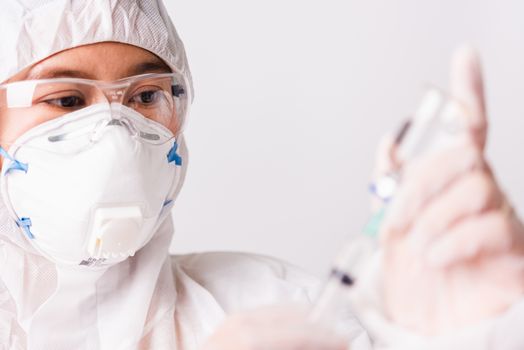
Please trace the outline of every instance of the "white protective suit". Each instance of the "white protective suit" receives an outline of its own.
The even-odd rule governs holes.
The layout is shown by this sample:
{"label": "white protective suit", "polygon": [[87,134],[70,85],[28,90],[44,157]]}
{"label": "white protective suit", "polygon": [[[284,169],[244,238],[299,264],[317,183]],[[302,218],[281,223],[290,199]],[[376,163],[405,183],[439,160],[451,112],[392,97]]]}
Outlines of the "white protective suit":
{"label": "white protective suit", "polygon": [[[40,255],[9,215],[3,202],[0,207],[0,349],[48,349],[59,350],[82,349],[177,349],[181,350],[196,349],[224,318],[228,314],[269,304],[296,301],[309,302],[317,283],[314,279],[294,268],[270,258],[241,254],[213,253],[171,257],[167,251],[174,231],[170,214],[149,243],[132,257],[113,266],[88,270],[55,265]],[[161,58],[173,69],[191,79],[183,46],[160,0],[4,0],[0,13],[0,81],[5,81],[15,74],[55,53],[78,46],[107,41],[127,43],[149,50]],[[367,344],[367,335],[355,320],[348,321],[356,342]],[[187,160],[187,150],[181,141],[180,156]],[[177,192],[182,184],[187,161],[184,166]]]}

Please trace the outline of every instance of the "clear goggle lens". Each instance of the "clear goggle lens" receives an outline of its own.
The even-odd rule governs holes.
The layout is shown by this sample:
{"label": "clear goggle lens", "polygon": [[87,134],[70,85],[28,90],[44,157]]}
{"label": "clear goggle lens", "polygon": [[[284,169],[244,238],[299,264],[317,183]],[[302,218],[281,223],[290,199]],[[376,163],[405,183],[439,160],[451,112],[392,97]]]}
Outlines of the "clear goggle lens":
{"label": "clear goggle lens", "polygon": [[156,122],[169,130],[176,138],[182,131],[189,104],[189,98],[185,80],[182,76],[176,73],[148,74],[128,78],[110,83],[91,80],[71,78],[63,78],[43,80],[28,80],[0,85],[0,118],[5,120],[0,122],[3,127],[7,127],[6,123],[17,123],[19,129],[25,131],[40,124],[65,116],[69,114],[101,103],[120,104],[134,110],[148,120]]}

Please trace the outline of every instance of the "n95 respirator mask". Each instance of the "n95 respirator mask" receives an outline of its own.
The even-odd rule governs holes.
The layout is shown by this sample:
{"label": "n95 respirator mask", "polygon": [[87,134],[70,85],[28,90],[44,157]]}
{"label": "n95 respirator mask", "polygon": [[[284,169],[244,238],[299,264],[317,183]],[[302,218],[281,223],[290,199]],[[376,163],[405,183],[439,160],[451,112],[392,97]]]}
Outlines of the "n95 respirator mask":
{"label": "n95 respirator mask", "polygon": [[7,151],[2,149],[3,157],[1,180],[2,195],[10,214],[35,249],[45,257],[58,264],[89,266],[103,266],[115,264],[133,255],[150,241],[159,226],[170,212],[178,186],[182,180],[182,159],[177,152],[182,140],[161,124],[146,118],[134,110],[119,104],[97,104],[46,122],[31,129],[16,140]]}

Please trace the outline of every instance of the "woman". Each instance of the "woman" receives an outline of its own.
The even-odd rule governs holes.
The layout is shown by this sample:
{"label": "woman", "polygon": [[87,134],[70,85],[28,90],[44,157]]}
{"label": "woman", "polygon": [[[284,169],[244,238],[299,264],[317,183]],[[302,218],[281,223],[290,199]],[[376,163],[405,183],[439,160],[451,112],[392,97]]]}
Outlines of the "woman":
{"label": "woman", "polygon": [[[272,259],[241,254],[209,254],[169,257],[168,248],[173,232],[170,211],[184,179],[187,157],[182,130],[192,92],[191,79],[183,47],[161,2],[148,1],[92,1],[88,2],[48,1],[23,4],[17,1],[7,2],[1,15],[5,30],[2,39],[1,78],[3,82],[0,137],[3,155],[2,258],[2,349],[194,349],[200,346],[227,314],[268,304],[310,301],[316,282],[305,273]],[[341,343],[318,337],[310,346],[331,349]]]}
{"label": "woman", "polygon": [[[370,341],[358,322],[350,317],[340,325],[347,337],[340,337],[307,322],[303,311],[282,307],[257,310],[243,314],[239,312],[278,303],[309,302],[317,285],[316,281],[293,267],[269,258],[248,255],[212,253],[170,257],[167,250],[173,233],[170,211],[183,182],[188,160],[182,130],[192,94],[191,78],[183,47],[162,4],[157,0],[125,1],[11,1],[6,2],[0,15],[3,28],[0,60],[1,108],[0,144],[2,148],[1,268],[2,292],[0,343],[7,349],[239,349],[344,349],[349,341],[354,349],[370,349]],[[395,268],[417,259],[402,251],[403,233],[412,225],[414,212],[428,208],[421,205],[414,209],[399,208],[397,212],[409,222],[398,225],[392,217],[386,227],[389,277],[386,293],[387,316],[398,324],[425,333],[440,332],[442,327],[433,327],[432,317],[422,313],[419,330],[406,315],[419,318],[415,307],[404,302],[410,293],[399,295],[396,280],[400,275]],[[506,300],[489,294],[495,307],[465,319],[465,325],[505,309],[521,296],[520,284],[516,282]],[[486,201],[486,208],[497,208],[502,196],[497,192]],[[381,340],[383,328],[370,322],[376,340]],[[499,254],[521,252],[514,245],[506,244]],[[412,177],[423,191],[425,177],[415,173]],[[482,152],[472,152],[472,163],[483,161]],[[505,227],[506,237],[516,237],[517,228]],[[482,186],[499,189],[491,177]],[[456,288],[456,284],[439,285],[439,289]],[[446,222],[455,224],[458,220],[450,216]],[[508,278],[521,273],[514,268]],[[411,201],[409,187],[404,201]],[[449,162],[432,159],[431,164]],[[449,178],[450,174],[439,174],[440,178]],[[429,302],[421,297],[420,306]],[[424,163],[419,174],[429,167]],[[464,149],[479,148],[468,144]]]}

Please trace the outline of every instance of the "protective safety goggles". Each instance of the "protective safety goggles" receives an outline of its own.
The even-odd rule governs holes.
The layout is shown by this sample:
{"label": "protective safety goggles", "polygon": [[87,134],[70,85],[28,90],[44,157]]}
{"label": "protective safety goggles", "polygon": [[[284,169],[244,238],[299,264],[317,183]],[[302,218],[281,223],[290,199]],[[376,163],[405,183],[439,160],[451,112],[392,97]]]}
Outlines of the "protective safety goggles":
{"label": "protective safety goggles", "polygon": [[43,123],[98,104],[121,105],[134,110],[149,120],[160,124],[171,131],[175,137],[182,131],[190,100],[187,83],[182,75],[177,73],[166,73],[164,74],[147,74],[135,76],[111,82],[74,78],[60,78],[40,80],[29,80],[4,84],[0,85],[0,113],[17,113],[21,110],[20,118],[35,118]]}

